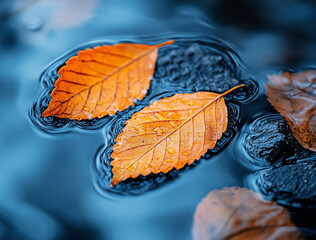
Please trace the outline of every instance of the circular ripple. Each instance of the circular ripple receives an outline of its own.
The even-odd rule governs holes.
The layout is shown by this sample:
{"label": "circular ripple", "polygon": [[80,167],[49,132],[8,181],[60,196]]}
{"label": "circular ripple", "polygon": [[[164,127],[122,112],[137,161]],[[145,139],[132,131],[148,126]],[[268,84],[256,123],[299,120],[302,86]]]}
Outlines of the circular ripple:
{"label": "circular ripple", "polygon": [[244,126],[241,136],[235,148],[238,154],[238,158],[242,164],[248,167],[258,169],[281,166],[286,164],[295,163],[297,160],[307,158],[316,155],[315,153],[301,146],[299,142],[294,138],[284,118],[278,114],[270,114],[261,116],[255,119],[248,124]]}

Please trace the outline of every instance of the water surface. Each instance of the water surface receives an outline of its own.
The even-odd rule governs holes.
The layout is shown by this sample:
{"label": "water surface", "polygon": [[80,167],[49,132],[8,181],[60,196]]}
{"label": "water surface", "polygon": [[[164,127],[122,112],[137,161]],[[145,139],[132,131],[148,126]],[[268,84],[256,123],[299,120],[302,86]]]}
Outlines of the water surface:
{"label": "water surface", "polygon": [[[235,147],[241,125],[271,109],[263,97],[252,103],[240,103],[240,108],[243,113],[236,132],[225,149],[208,160],[204,160],[196,166],[183,172],[180,177],[161,186],[134,196],[123,196],[106,192],[96,184],[95,163],[109,143],[109,131],[104,127],[111,121],[122,121],[115,118],[95,122],[90,126],[88,122],[80,123],[60,122],[50,125],[38,119],[34,121],[34,102],[38,102],[44,95],[43,78],[51,80],[56,78],[56,69],[63,64],[66,59],[80,49],[104,43],[111,43],[123,41],[150,42],[158,42],[163,39],[177,38],[200,44],[211,39],[223,48],[213,48],[220,53],[233,52],[233,57],[228,62],[238,63],[233,70],[246,78],[253,78],[258,82],[260,95],[266,74],[277,72],[285,68],[313,67],[316,59],[313,28],[313,15],[306,15],[306,8],[300,8],[299,23],[304,28],[299,28],[298,34],[276,17],[254,28],[247,28],[239,21],[231,21],[228,25],[214,14],[212,7],[204,1],[165,1],[153,2],[138,0],[128,2],[119,0],[99,1],[91,1],[92,6],[83,5],[89,12],[83,12],[79,4],[71,8],[35,3],[25,8],[16,1],[5,1],[1,2],[0,49],[1,53],[0,62],[0,108],[1,112],[0,141],[0,239],[106,239],[117,240],[126,239],[127,232],[130,239],[191,239],[191,231],[193,214],[197,205],[208,192],[228,186],[248,186],[245,179],[251,171],[236,160]],[[55,10],[65,8],[75,21],[61,23]],[[293,23],[298,3],[290,3],[288,11]],[[197,89],[187,89],[175,80],[170,86],[170,93],[179,86],[183,91],[193,91]],[[151,91],[149,96],[140,108],[152,100],[165,95]],[[228,8],[219,8],[218,12],[228,19],[233,16]],[[244,17],[256,16],[256,7]],[[273,24],[284,30],[276,31]],[[218,6],[217,0],[213,3]]]}

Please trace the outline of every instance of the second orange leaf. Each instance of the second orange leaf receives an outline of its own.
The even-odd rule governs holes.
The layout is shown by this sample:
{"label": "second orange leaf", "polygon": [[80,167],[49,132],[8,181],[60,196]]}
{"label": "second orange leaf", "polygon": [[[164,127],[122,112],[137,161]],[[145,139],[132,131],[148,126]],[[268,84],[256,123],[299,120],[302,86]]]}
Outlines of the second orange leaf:
{"label": "second orange leaf", "polygon": [[135,178],[141,175],[145,176],[151,173],[156,174],[160,172],[166,173],[173,169],[181,169],[187,164],[191,164],[207,152],[207,150],[215,147],[217,141],[226,130],[228,122],[227,109],[223,96],[244,85],[240,85],[220,94],[209,92],[200,92],[188,94],[177,94],[172,97],[162,99],[152,103],[151,105],[134,114],[131,119],[127,121],[122,133],[118,134],[111,158],[115,159],[111,163],[113,176],[111,186],[115,185],[128,178]]}

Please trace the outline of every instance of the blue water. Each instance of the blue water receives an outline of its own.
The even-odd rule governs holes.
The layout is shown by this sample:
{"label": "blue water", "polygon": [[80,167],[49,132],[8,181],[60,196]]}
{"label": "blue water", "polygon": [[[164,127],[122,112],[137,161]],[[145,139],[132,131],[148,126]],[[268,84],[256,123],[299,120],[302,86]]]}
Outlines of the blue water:
{"label": "blue water", "polygon": [[[299,68],[303,66],[312,66],[316,62],[315,45],[312,41],[314,33],[305,27],[298,32],[299,37],[290,31],[292,26],[276,17],[262,27],[259,23],[256,30],[241,23],[232,21],[228,24],[215,14],[211,5],[206,1],[164,1],[155,2],[142,0],[126,1],[121,0],[91,1],[89,6],[84,5],[82,0],[70,6],[62,2],[73,4],[75,1],[61,1],[57,4],[36,2],[26,6],[19,1],[3,1],[0,5],[0,110],[1,114],[0,139],[0,239],[108,239],[112,240],[165,239],[191,239],[191,232],[193,216],[196,207],[203,197],[213,189],[220,189],[227,186],[247,186],[246,178],[250,170],[236,160],[235,149],[238,134],[234,134],[229,145],[218,154],[191,169],[187,170],[178,178],[150,191],[145,191],[135,196],[124,196],[108,192],[98,185],[95,164],[107,143],[108,131],[103,128],[106,122],[99,121],[92,127],[76,125],[56,128],[33,119],[34,104],[44,93],[42,74],[54,73],[54,64],[61,64],[65,57],[74,54],[77,48],[108,42],[132,41],[141,42],[145,39],[156,41],[167,38],[207,39],[211,38],[224,43],[225,49],[232,49],[238,57],[236,61],[247,76],[252,76],[257,80],[260,87],[258,94],[262,93],[262,84],[265,80],[265,75],[287,68]],[[257,114],[266,110],[266,106],[259,102],[240,106],[243,113],[242,123],[246,123]],[[309,14],[309,8],[302,5],[298,19],[298,24],[312,26],[314,16]],[[287,8],[293,13],[299,4],[294,1]],[[233,10],[219,8],[224,16]],[[280,31],[272,27],[273,24],[279,27]],[[266,8],[270,7],[260,1]],[[290,19],[295,20],[292,13]],[[278,4],[274,9],[281,8]],[[52,79],[57,76],[47,76]]]}

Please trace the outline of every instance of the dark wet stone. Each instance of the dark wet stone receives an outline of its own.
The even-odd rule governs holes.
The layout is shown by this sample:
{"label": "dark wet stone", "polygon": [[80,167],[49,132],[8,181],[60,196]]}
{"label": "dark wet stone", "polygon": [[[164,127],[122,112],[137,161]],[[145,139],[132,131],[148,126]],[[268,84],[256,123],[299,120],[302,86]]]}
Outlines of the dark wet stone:
{"label": "dark wet stone", "polygon": [[289,206],[307,208],[311,208],[316,209],[316,156],[311,159],[307,160],[293,164],[288,165],[276,168],[259,172],[256,177],[255,182],[258,187],[259,191],[267,198],[271,200],[275,200],[279,202],[278,203]]}
{"label": "dark wet stone", "polygon": [[248,132],[244,142],[243,147],[248,154],[252,159],[250,162],[255,165],[264,167],[267,166],[279,166],[290,163],[295,162],[299,159],[307,158],[312,156],[316,156],[316,153],[306,149],[300,145],[300,144],[293,136],[284,118],[277,114],[274,114],[266,116],[260,117],[249,125]]}
{"label": "dark wet stone", "polygon": [[236,75],[234,62],[228,60],[226,56],[222,56],[214,51],[211,55],[210,48],[199,44],[193,44],[188,47],[184,47],[181,43],[161,49],[160,53],[163,57],[158,59],[157,64],[158,70],[156,75],[155,73],[155,78],[161,79],[165,79],[171,84],[175,84],[179,87],[192,90],[193,91],[212,91],[223,92],[234,86],[238,85],[240,81],[238,80]]}

